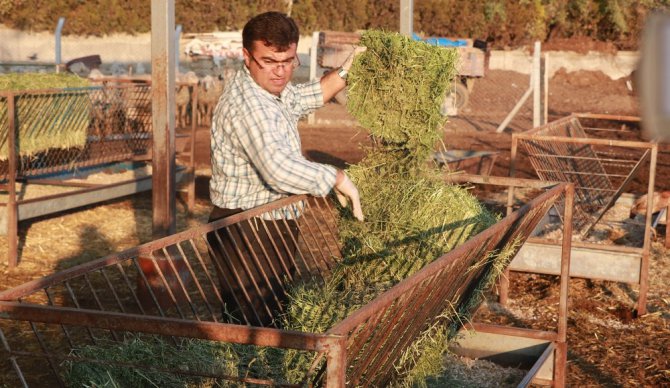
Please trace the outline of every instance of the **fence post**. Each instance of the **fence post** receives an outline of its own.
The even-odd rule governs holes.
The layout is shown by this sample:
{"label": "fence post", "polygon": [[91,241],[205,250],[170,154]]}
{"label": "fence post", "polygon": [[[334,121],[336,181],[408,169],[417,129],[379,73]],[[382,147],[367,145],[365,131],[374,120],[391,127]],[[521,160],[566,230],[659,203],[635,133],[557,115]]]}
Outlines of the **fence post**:
{"label": "fence post", "polygon": [[542,55],[541,68],[543,81],[542,96],[542,102],[543,107],[542,112],[541,126],[547,124],[548,120],[548,106],[549,84],[549,71],[548,71],[550,63],[549,57],[549,53],[545,53]]}
{"label": "fence post", "polygon": [[573,227],[573,212],[575,188],[573,184],[568,184],[565,189],[565,198],[563,232],[561,255],[560,286],[559,306],[557,332],[557,346],[554,371],[554,386],[559,387],[564,387],[566,378],[567,354],[567,326],[570,272],[571,247]]}
{"label": "fence post", "polygon": [[[309,76],[310,82],[316,79],[317,62],[318,54],[318,45],[320,33],[319,31],[315,31],[312,35],[312,44],[310,50],[310,55]],[[308,124],[313,125],[315,122],[315,113],[313,112],[308,115]]]}
{"label": "fence post", "polygon": [[534,49],[531,76],[531,83],[533,91],[533,128],[537,127],[542,123],[541,90],[541,84],[540,80],[541,64],[540,58],[541,46],[541,42],[536,41],[534,45]]}
{"label": "fence post", "polygon": [[17,159],[17,135],[18,129],[16,113],[17,114],[15,94],[11,92],[7,97],[8,121],[8,184],[7,227],[8,255],[8,264],[10,268],[18,266],[18,206],[16,200],[16,179],[18,166]]}
{"label": "fence post", "polygon": [[65,19],[64,17],[60,17],[58,20],[56,29],[55,34],[55,61],[56,73],[60,73],[61,59],[61,34]]}

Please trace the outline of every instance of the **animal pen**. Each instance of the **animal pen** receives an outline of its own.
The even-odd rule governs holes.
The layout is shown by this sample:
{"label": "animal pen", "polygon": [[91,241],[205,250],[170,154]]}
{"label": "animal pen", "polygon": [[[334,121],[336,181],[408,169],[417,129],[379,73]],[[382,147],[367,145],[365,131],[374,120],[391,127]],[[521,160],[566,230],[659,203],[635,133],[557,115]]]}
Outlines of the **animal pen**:
{"label": "animal pen", "polygon": [[[641,246],[626,245],[587,241],[596,225],[601,222],[607,211],[613,207],[632,181],[639,175],[648,185],[648,194],[651,199],[654,189],[658,148],[656,142],[640,141],[640,121],[637,117],[585,114],[573,114],[526,132],[513,134],[512,141],[510,175],[515,176],[515,168],[523,157],[527,158],[540,179],[544,181],[572,182],[575,186],[574,215],[574,226],[578,235],[572,245],[572,255],[571,276],[597,280],[613,281],[640,285],[636,309],[639,316],[645,313],[648,288],[648,282],[652,204],[649,200]],[[560,247],[557,242],[541,234],[530,238],[510,265],[509,270],[538,273],[557,274],[559,270]],[[551,217],[554,221],[561,216],[561,211],[566,205],[562,200],[556,203],[557,212]],[[505,300],[507,288],[504,283],[501,288],[501,299]],[[508,203],[513,196],[514,188],[510,189]]]}
{"label": "animal pen", "polygon": [[[151,189],[151,160],[152,140],[151,87],[149,82],[106,79],[102,84],[92,87],[4,92],[0,93],[0,175],[2,189],[0,207],[0,230],[7,234],[9,267],[18,265],[18,222],[24,220],[115,198]],[[187,161],[177,168],[176,182],[187,182],[188,202],[189,208],[193,207],[195,198],[194,177],[194,146],[195,124],[187,132],[177,136],[191,138],[176,144],[190,143],[190,149],[183,154]]]}
{"label": "animal pen", "polygon": [[[491,255],[506,249],[518,250],[553,204],[561,197],[571,204],[573,185],[561,184],[548,189],[511,214],[370,301],[323,332],[300,332],[279,328],[275,320],[264,327],[253,323],[268,315],[273,319],[286,311],[281,301],[292,285],[325,279],[341,259],[337,212],[327,198],[293,196],[47,276],[0,293],[0,338],[6,363],[4,374],[14,379],[9,385],[65,385],[66,366],[76,363],[102,364],[106,367],[139,368],[144,374],[157,371],[183,376],[224,379],[232,384],[303,386],[388,386],[404,372],[394,367],[401,356],[426,328],[439,323],[455,330],[463,327],[463,319],[479,307],[482,282],[491,281]],[[460,332],[459,349],[466,351],[468,340],[486,334],[485,346],[507,343],[514,339],[526,339],[522,347],[504,349],[506,357],[521,356],[532,359],[522,386],[535,382],[564,386],[567,351],[566,336],[570,239],[563,239],[561,291],[556,330],[543,331],[472,323],[478,334]],[[246,354],[232,370],[222,370],[221,365],[183,364],[190,357],[182,356],[177,365],[153,365],[100,358],[101,350],[83,355],[78,351],[90,345],[107,346],[140,335],[146,340],[161,340],[177,349],[188,340],[235,347],[237,354]],[[260,364],[262,350],[295,351],[306,359],[300,381],[288,381],[281,377],[266,375],[271,365]],[[298,232],[263,243],[263,236],[272,235],[290,220],[297,219]],[[240,324],[226,323],[222,306],[241,311]],[[234,243],[221,258],[215,252],[227,235]],[[226,277],[219,277],[230,260],[242,263]],[[565,207],[566,236],[571,235],[571,206]]]}

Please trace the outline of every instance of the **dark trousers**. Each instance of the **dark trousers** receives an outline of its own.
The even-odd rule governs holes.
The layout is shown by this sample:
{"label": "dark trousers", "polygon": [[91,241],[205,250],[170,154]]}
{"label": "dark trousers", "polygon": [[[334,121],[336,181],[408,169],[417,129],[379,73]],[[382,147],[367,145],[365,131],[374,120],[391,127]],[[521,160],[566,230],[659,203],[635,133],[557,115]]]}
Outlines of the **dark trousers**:
{"label": "dark trousers", "polygon": [[[299,232],[297,222],[293,220],[278,220],[270,221],[259,218],[250,218],[207,234],[207,239],[212,249],[224,305],[224,320],[256,326],[280,326],[274,321],[283,310],[287,300],[286,291],[287,285],[295,274],[294,256],[297,250],[296,244]],[[215,207],[210,214],[209,223],[239,213],[242,209],[224,209]]]}

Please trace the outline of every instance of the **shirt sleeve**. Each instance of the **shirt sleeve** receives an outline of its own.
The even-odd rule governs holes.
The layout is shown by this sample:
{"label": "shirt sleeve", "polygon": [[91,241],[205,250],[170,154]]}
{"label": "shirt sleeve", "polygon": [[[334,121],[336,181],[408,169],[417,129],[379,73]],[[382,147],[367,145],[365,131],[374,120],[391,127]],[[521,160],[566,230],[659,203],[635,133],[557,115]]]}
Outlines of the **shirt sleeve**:
{"label": "shirt sleeve", "polygon": [[296,85],[295,86],[298,104],[297,103],[298,112],[293,112],[299,116],[306,115],[323,106],[324,105],[323,96],[320,80],[319,79]]}
{"label": "shirt sleeve", "polygon": [[243,117],[237,132],[240,143],[252,164],[265,183],[272,189],[280,193],[289,194],[309,194],[317,196],[325,196],[334,186],[336,178],[336,171],[334,167],[306,160],[301,153],[292,149],[282,131],[278,130],[283,125],[280,114],[275,115],[259,107],[260,108],[251,108],[249,114]]}

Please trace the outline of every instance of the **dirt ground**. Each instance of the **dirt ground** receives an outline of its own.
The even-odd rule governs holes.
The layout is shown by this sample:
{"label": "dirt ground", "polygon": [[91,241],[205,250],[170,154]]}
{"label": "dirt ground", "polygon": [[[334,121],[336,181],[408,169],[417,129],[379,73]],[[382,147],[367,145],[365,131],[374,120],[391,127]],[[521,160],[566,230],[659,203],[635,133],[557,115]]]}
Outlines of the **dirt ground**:
{"label": "dirt ground", "polygon": [[[633,312],[638,292],[638,286],[610,282],[573,279],[570,286],[568,341],[568,385],[599,387],[670,386],[670,362],[666,354],[670,346],[670,256],[658,237],[652,244],[648,301],[648,314],[636,318]],[[5,263],[0,263],[0,289],[5,289],[53,272],[151,240],[151,194],[143,194],[21,223],[20,229],[22,255],[20,267],[8,269]],[[600,72],[582,72],[573,73],[559,72],[550,80],[549,119],[553,120],[575,112],[588,112],[638,116],[639,112],[637,101],[624,80],[611,80]],[[359,127],[343,106],[331,102],[315,114],[315,123],[301,122],[300,127],[304,153],[310,159],[344,168],[347,164],[359,162],[363,155],[362,145],[369,144],[366,131]],[[558,282],[555,278],[539,275],[511,274],[510,304],[502,306],[490,301],[481,312],[482,320],[494,320],[492,312],[503,312],[504,320],[525,327],[544,329],[555,324],[555,309],[537,306],[554,305],[558,297]],[[509,176],[511,133],[476,130],[456,117],[450,119],[444,140],[449,148],[477,150],[495,150],[500,152],[492,175]],[[182,195],[178,203],[177,229],[181,230],[206,221],[210,207],[207,187],[209,171],[209,133],[207,127],[198,128],[196,141],[197,195],[196,207],[191,215],[186,214]],[[660,190],[670,190],[670,147],[662,144],[658,165],[656,187]],[[646,190],[646,182],[637,179],[628,191],[640,194]],[[534,173],[529,166],[522,166],[517,176],[534,178]],[[0,249],[6,251],[6,245],[2,241]]]}

